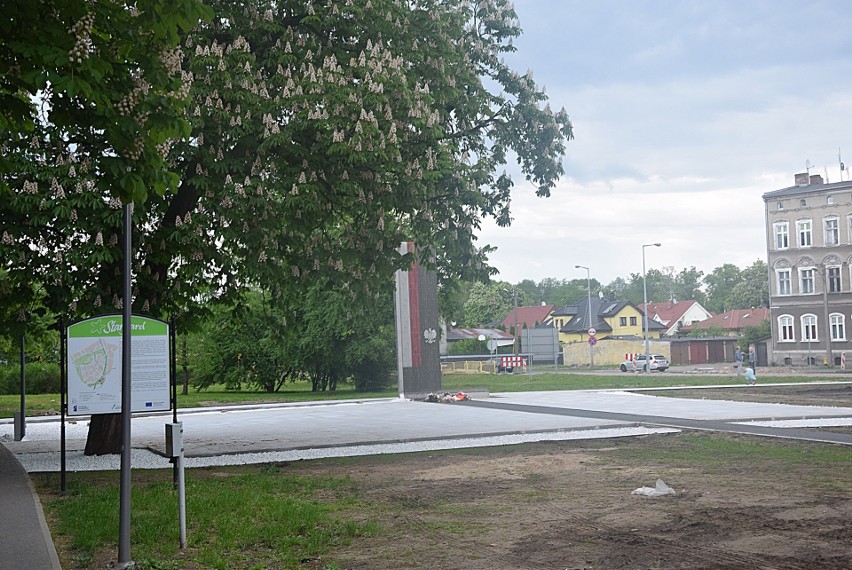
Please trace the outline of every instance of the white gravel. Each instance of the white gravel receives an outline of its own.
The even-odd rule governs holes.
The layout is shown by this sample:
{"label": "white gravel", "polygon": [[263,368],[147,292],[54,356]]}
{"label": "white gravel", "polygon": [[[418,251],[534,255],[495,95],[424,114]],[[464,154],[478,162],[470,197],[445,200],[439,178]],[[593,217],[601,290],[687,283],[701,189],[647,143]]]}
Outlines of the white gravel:
{"label": "white gravel", "polygon": [[[221,465],[236,465],[306,460],[336,457],[359,456],[510,445],[533,442],[626,437],[653,434],[675,433],[681,430],[666,428],[653,429],[638,427],[631,427],[518,434],[476,438],[445,439],[399,443],[331,447],[270,452],[251,453],[185,458],[184,465],[188,468],[194,468]],[[66,456],[66,472],[120,470],[120,455],[101,456],[84,456],[82,451],[67,451]],[[55,452],[16,454],[17,459],[28,472],[56,472],[60,470],[60,452]],[[136,469],[162,469],[172,467],[168,459],[144,449],[133,449],[131,453],[131,468]],[[5,441],[12,439],[3,433],[5,426],[0,426],[0,436]],[[28,425],[28,438],[31,429]],[[46,428],[49,424],[38,427]]]}

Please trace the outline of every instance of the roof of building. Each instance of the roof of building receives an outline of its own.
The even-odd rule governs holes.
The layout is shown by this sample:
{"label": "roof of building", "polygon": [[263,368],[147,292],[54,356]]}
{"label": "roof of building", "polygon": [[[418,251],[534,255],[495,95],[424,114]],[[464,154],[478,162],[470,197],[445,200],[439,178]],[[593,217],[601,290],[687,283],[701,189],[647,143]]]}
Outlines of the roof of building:
{"label": "roof of building", "polygon": [[462,340],[477,340],[481,334],[488,339],[515,341],[513,335],[498,329],[488,328],[448,328],[446,340],[452,342]]}
{"label": "roof of building", "polygon": [[[615,301],[592,297],[591,302],[591,318],[589,318],[589,304],[588,299],[583,299],[575,304],[566,306],[553,312],[553,316],[569,316],[573,317],[559,330],[564,333],[579,333],[588,331],[588,329],[593,328],[600,332],[609,332],[613,329],[604,319],[616,315],[629,305],[641,313],[640,309],[628,301]],[[659,330],[665,327],[659,323],[650,319],[648,326],[649,330]]]}
{"label": "roof of building", "polygon": [[[648,313],[651,319],[655,320],[665,325],[667,331],[670,331],[679,324],[681,318],[685,315],[688,310],[697,305],[709,315],[713,315],[694,300],[688,301],[670,301],[662,303],[648,303]],[[639,309],[643,311],[645,310],[644,304],[640,304]],[[692,323],[683,323],[685,327]]]}
{"label": "roof of building", "polygon": [[768,308],[752,308],[750,309],[736,309],[714,316],[709,319],[695,323],[688,327],[684,327],[682,330],[706,329],[712,327],[717,327],[732,330],[740,330],[746,327],[759,325],[763,322],[769,320],[770,314]]}
{"label": "roof of building", "polygon": [[545,321],[555,309],[555,305],[538,305],[536,306],[526,306],[514,308],[506,317],[502,322],[502,326],[508,329],[515,326],[516,322],[519,328],[533,328],[539,325]]}
{"label": "roof of building", "polygon": [[852,181],[841,181],[843,182],[830,183],[804,184],[792,186],[763,194],[764,201],[791,196],[796,196],[822,193],[827,191],[852,190]]}

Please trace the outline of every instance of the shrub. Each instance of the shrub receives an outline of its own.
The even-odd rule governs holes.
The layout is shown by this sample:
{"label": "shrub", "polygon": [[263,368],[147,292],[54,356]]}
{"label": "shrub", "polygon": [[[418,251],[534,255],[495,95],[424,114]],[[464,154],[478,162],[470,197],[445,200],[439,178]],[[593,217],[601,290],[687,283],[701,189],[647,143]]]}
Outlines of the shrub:
{"label": "shrub", "polygon": [[[60,392],[60,369],[58,363],[32,362],[25,365],[25,389],[27,394],[35,394],[56,393]],[[20,365],[2,365],[0,369],[0,393],[7,395],[20,394]]]}

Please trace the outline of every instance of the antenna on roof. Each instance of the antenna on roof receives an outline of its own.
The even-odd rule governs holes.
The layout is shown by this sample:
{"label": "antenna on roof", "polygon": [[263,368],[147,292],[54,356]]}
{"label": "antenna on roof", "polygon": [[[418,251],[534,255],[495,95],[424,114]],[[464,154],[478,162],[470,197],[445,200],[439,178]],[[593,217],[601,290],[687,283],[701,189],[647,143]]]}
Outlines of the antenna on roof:
{"label": "antenna on roof", "polygon": [[[838,159],[840,170],[840,180],[842,183],[843,179],[843,173],[846,169],[841,157],[841,151],[839,146],[838,151]],[[847,172],[847,181],[849,178],[849,176]]]}

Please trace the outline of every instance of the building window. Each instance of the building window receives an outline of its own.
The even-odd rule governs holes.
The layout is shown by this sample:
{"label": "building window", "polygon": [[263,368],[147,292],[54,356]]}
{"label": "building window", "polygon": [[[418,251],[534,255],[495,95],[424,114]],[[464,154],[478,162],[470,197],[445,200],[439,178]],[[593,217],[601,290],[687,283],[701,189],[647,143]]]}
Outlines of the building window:
{"label": "building window", "polygon": [[784,203],[783,201],[779,201],[777,206],[778,210],[783,210],[784,208]]}
{"label": "building window", "polygon": [[[784,221],[774,223],[775,237],[775,246],[776,250],[783,250],[789,248],[789,231],[788,222]],[[850,218],[850,223],[852,223],[852,218]]]}
{"label": "building window", "polygon": [[814,293],[814,269],[812,268],[800,269],[800,294],[809,294]]}
{"label": "building window", "polygon": [[827,197],[827,204],[831,205],[832,204],[834,203],[833,198],[834,197],[830,195],[828,196]]}
{"label": "building window", "polygon": [[805,206],[806,208],[806,201],[805,199],[801,199],[800,202],[800,207],[804,208]]}
{"label": "building window", "polygon": [[791,280],[791,273],[790,269],[782,269],[777,271],[777,289],[778,295],[792,295]]}
{"label": "building window", "polygon": [[808,247],[812,246],[812,222],[809,220],[800,220],[796,222],[797,228],[798,247]]}
{"label": "building window", "polygon": [[828,218],[824,220],[824,242],[825,246],[832,246],[839,245],[839,220],[836,218]]}
{"label": "building window", "polygon": [[637,317],[633,316],[631,316],[630,319],[630,325],[632,326],[636,326],[637,324]]}
{"label": "building window", "polygon": [[620,322],[620,326],[627,326],[627,317],[620,317],[619,324]]}
{"label": "building window", "polygon": [[802,340],[808,342],[818,342],[817,327],[817,317],[814,315],[804,315],[801,317],[802,329]]}
{"label": "building window", "polygon": [[833,314],[829,316],[830,321],[831,339],[833,341],[846,341],[845,332],[845,316],[842,314]]}
{"label": "building window", "polygon": [[826,270],[826,276],[828,287],[828,292],[833,293],[839,293],[841,290],[841,267],[827,267]]}
{"label": "building window", "polygon": [[789,315],[783,315],[778,318],[779,337],[780,341],[786,341],[791,342],[795,340],[794,335],[793,317]]}

